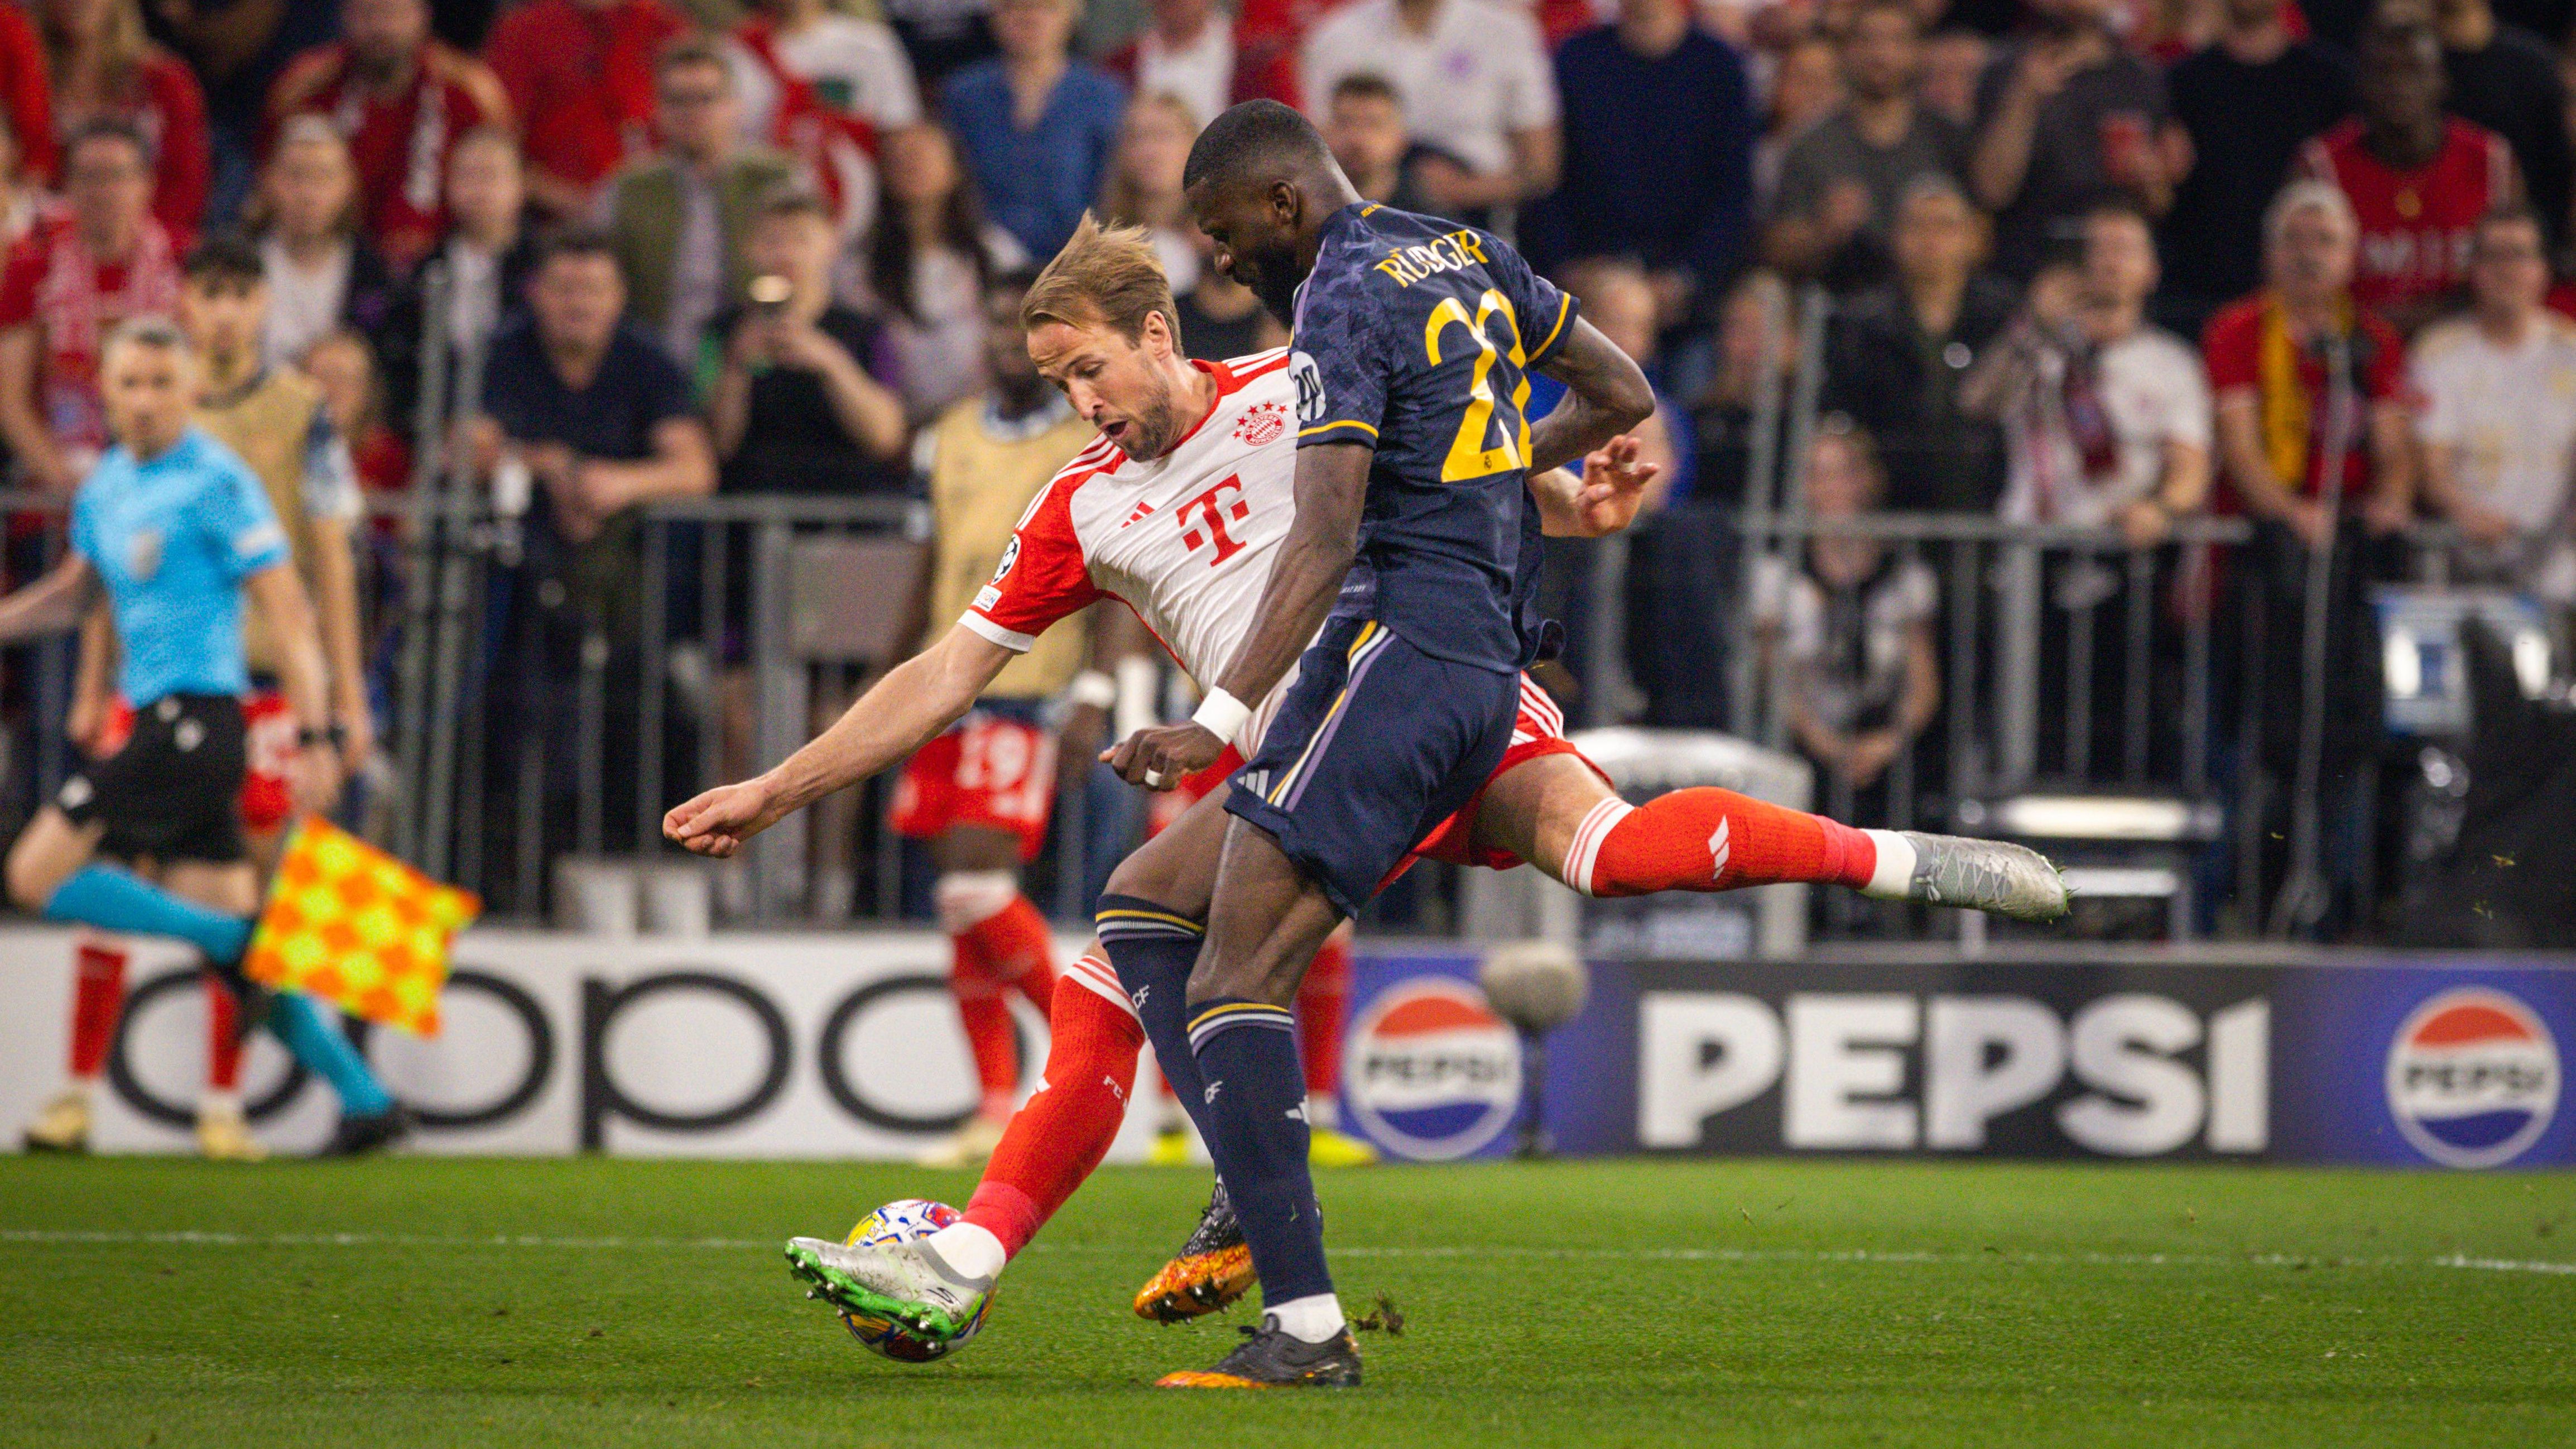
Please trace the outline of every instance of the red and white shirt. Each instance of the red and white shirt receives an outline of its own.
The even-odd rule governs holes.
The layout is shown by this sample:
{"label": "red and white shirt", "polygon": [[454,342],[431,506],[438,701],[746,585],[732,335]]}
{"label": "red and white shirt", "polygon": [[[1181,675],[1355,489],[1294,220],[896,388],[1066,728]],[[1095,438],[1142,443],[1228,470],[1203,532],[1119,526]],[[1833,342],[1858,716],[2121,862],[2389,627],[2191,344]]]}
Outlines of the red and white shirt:
{"label": "red and white shirt", "polygon": [[2424,166],[2401,172],[2375,157],[2364,143],[2363,121],[2351,118],[2307,142],[2300,163],[2303,172],[2341,188],[2356,213],[2360,238],[2352,294],[2365,307],[2384,308],[2444,293],[2465,283],[2470,245],[2477,221],[2517,191],[2510,147],[2499,135],[2461,119],[2450,117],[2441,149]]}
{"label": "red and white shirt", "polygon": [[[1075,457],[1030,504],[991,583],[979,593],[959,622],[998,646],[1025,652],[1047,627],[1106,596],[1125,600],[1194,680],[1205,686],[1222,672],[1252,628],[1276,552],[1294,516],[1295,394],[1283,348],[1221,363],[1194,362],[1219,389],[1210,411],[1164,457],[1139,461],[1103,438]],[[1253,753],[1295,672],[1256,707],[1234,742],[1247,757]]]}

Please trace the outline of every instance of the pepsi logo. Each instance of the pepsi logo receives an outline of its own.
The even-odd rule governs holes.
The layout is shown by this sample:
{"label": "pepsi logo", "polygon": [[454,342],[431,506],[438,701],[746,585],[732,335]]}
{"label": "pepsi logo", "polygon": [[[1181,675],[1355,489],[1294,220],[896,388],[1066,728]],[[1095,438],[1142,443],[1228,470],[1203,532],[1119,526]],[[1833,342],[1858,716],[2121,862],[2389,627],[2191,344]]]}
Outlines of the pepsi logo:
{"label": "pepsi logo", "polygon": [[2520,999],[2487,987],[2464,987],[2443,992],[2422,1003],[2408,1016],[2391,1043],[2386,1070],[2386,1092],[2392,1116],[2405,1139],[2433,1162],[2456,1168],[2489,1168],[2514,1161],[2544,1133],[2553,1117],[2560,1090],[2559,1056],[2545,1024]]}
{"label": "pepsi logo", "polygon": [[1378,1144],[1406,1158],[1437,1161],[1463,1158],[1489,1144],[1511,1124],[1519,1104],[1522,1085],[1520,1043],[1512,1028],[1491,1010],[1481,992],[1463,981],[1433,976],[1405,981],[1378,995],[1354,1026],[1344,1094],[1354,1115]]}

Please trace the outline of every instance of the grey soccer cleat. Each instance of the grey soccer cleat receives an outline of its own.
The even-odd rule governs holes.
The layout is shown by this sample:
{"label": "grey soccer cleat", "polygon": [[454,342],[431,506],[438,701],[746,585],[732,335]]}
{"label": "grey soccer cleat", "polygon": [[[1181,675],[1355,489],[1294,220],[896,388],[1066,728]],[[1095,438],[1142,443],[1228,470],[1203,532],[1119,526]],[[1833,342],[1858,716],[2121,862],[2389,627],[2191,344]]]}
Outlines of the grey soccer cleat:
{"label": "grey soccer cleat", "polygon": [[1906,831],[1899,834],[1915,848],[1915,861],[1905,898],[1932,904],[1982,910],[2020,920],[2042,922],[2063,918],[2069,912],[2069,894],[2054,864],[2029,847],[2001,841]]}
{"label": "grey soccer cleat", "polygon": [[956,1272],[922,1241],[857,1246],[807,1236],[791,1239],[784,1250],[792,1275],[813,1285],[818,1295],[847,1313],[892,1319],[930,1338],[951,1339],[973,1324],[994,1286],[994,1279],[970,1279]]}

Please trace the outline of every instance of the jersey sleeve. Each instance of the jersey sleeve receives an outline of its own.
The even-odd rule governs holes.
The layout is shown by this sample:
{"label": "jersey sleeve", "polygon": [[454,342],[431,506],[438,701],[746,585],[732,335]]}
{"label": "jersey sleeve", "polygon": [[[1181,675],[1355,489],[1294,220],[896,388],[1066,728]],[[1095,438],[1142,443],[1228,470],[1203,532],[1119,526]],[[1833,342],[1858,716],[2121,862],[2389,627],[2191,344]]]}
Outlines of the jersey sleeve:
{"label": "jersey sleeve", "polygon": [[1049,626],[1105,597],[1092,579],[1068,510],[1070,488],[1061,480],[1041,492],[1015,530],[992,579],[975,597],[959,623],[997,646],[1016,652],[1027,652]]}
{"label": "jersey sleeve", "polygon": [[1381,342],[1383,308],[1371,293],[1367,274],[1346,255],[1341,266],[1315,269],[1298,304],[1292,336],[1291,372],[1297,396],[1299,445],[1360,442],[1375,446],[1385,414],[1390,370],[1400,353]]}
{"label": "jersey sleeve", "polygon": [[1528,365],[1537,366],[1565,343],[1578,312],[1573,297],[1533,269],[1516,249],[1490,236],[1484,241],[1491,258],[1490,269],[1516,315]]}
{"label": "jersey sleeve", "polygon": [[227,468],[209,491],[205,520],[213,536],[215,554],[226,575],[235,582],[289,561],[289,543],[263,489],[246,468]]}

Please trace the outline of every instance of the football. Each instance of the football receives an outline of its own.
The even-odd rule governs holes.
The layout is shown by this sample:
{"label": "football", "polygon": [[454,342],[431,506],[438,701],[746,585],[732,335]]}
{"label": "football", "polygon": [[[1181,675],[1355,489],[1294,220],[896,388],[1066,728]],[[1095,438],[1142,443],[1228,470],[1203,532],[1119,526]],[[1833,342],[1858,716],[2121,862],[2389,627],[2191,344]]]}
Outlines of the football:
{"label": "football", "polygon": [[[868,1349],[892,1360],[920,1364],[941,1359],[961,1349],[979,1333],[990,1305],[989,1296],[974,1318],[955,1338],[943,1342],[926,1339],[905,1325],[880,1317],[843,1312],[840,1317],[852,1336]],[[925,1237],[962,1219],[961,1211],[945,1203],[918,1199],[893,1200],[873,1211],[853,1228],[846,1241],[852,1245],[909,1242]]]}

